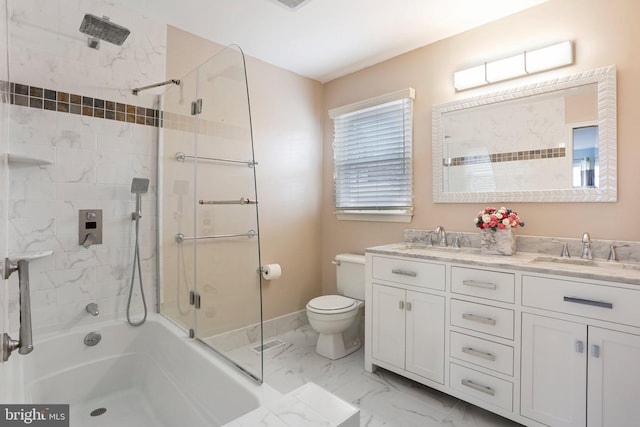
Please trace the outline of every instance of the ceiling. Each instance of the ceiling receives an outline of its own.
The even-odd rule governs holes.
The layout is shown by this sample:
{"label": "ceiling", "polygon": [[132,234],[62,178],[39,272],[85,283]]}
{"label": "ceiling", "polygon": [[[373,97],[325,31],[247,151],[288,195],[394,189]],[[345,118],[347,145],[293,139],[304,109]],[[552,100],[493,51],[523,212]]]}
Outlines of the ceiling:
{"label": "ceiling", "polygon": [[309,0],[293,11],[274,0],[119,0],[121,4],[134,9],[157,21],[166,23],[223,45],[236,44],[247,54],[269,63],[319,81],[323,83],[409,51],[534,6],[548,0]]}

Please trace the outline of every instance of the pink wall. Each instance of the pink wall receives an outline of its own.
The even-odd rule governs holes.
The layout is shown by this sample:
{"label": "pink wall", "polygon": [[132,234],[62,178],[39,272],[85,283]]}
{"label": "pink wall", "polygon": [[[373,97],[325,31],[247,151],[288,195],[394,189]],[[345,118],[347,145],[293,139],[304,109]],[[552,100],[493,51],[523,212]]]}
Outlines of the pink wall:
{"label": "pink wall", "polygon": [[[640,146],[637,142],[640,129],[638,95],[640,91],[640,57],[634,47],[640,39],[640,29],[635,18],[640,15],[640,2],[625,0],[551,0],[546,3],[462,34],[418,49],[325,84],[325,106],[326,110],[410,86],[416,89],[414,108],[414,191],[415,214],[411,224],[371,223],[337,220],[333,214],[332,157],[332,123],[325,114],[324,139],[324,166],[322,227],[323,237],[322,260],[324,293],[335,292],[335,280],[330,261],[335,254],[346,251],[363,252],[366,247],[399,241],[405,228],[433,229],[438,225],[457,231],[474,231],[473,216],[484,204],[436,204],[432,202],[431,105],[469,97],[613,64],[617,65],[618,99],[618,203],[509,203],[527,223],[519,234],[579,238],[584,231],[589,231],[594,239],[640,240],[640,228],[636,226],[640,202],[637,184],[639,179],[637,161],[640,156]],[[573,66],[517,80],[457,94],[452,85],[452,72],[528,49],[539,47],[565,40],[574,40],[576,61]]]}

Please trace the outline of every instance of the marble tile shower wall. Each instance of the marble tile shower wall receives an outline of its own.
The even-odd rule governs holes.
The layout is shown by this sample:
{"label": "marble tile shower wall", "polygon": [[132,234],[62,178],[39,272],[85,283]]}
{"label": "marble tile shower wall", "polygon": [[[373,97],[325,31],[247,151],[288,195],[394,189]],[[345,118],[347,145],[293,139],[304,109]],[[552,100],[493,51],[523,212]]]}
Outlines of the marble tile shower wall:
{"label": "marble tile shower wall", "polygon": [[[125,312],[132,267],[135,224],[129,219],[136,203],[130,189],[132,177],[150,177],[149,193],[143,196],[141,228],[141,251],[145,292],[150,310],[155,307],[156,211],[156,164],[158,127],[49,110],[13,104],[9,106],[9,151],[52,160],[53,164],[33,164],[11,163],[9,201],[9,253],[53,249],[55,255],[33,261],[30,266],[34,332],[63,330],[77,323],[92,320],[84,308],[88,302],[97,302],[101,313],[98,319],[121,316]],[[16,83],[118,103],[158,109],[158,93],[148,92],[136,96],[131,93],[132,88],[165,80],[166,26],[104,0],[10,0],[10,80]],[[77,30],[85,13],[109,17],[113,22],[131,29],[130,35],[121,48],[103,41],[99,50],[89,49],[86,36]],[[103,244],[84,249],[78,243],[78,209],[103,209]],[[18,322],[17,282],[11,281],[10,286],[10,329],[16,331]],[[137,313],[141,311],[141,304],[135,304]]]}

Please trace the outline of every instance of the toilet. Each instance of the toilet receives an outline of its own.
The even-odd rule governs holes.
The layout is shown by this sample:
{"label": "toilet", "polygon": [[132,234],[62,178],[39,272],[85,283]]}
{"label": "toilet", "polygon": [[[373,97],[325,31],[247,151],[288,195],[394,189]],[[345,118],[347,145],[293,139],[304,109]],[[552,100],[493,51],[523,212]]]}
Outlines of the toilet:
{"label": "toilet", "polygon": [[362,344],[359,332],[360,320],[364,305],[365,283],[365,259],[364,255],[346,254],[340,254],[335,257],[335,262],[337,273],[337,290],[340,295],[326,295],[314,298],[305,306],[310,326],[319,334],[316,351],[320,355],[333,360],[349,355],[360,348]]}

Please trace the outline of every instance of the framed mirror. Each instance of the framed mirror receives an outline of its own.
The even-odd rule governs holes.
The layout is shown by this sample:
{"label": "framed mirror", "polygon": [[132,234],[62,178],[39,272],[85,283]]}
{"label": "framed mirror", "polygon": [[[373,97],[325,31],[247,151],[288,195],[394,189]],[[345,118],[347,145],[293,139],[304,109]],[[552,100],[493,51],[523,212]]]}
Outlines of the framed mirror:
{"label": "framed mirror", "polygon": [[616,67],[610,66],[505,91],[434,106],[432,113],[433,199],[435,203],[514,202],[613,202],[617,201],[616,143]]}

